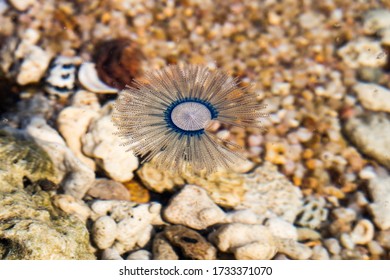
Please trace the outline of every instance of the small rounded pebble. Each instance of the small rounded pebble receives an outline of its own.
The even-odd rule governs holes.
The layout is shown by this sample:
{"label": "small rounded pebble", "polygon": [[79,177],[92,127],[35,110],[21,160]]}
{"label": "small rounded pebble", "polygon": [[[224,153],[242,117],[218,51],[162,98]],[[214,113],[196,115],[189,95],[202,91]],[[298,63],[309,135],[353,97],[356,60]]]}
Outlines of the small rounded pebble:
{"label": "small rounded pebble", "polygon": [[145,250],[140,250],[130,253],[126,259],[129,260],[150,260],[152,255],[149,251]]}
{"label": "small rounded pebble", "polygon": [[312,254],[311,259],[316,260],[329,260],[329,256],[328,252],[325,248],[320,245],[316,245],[312,250]]}
{"label": "small rounded pebble", "polygon": [[337,208],[332,211],[333,216],[337,219],[347,223],[350,222],[352,222],[356,220],[356,212],[353,210],[349,208]]}
{"label": "small rounded pebble", "polygon": [[110,217],[108,216],[103,216],[98,219],[95,222],[93,226],[92,232],[94,241],[98,247],[98,248],[102,249],[106,249],[112,246],[116,238],[117,232],[117,226],[116,222]]}
{"label": "small rounded pebble", "polygon": [[374,170],[372,166],[368,166],[364,168],[359,172],[359,176],[361,179],[368,180],[375,178],[377,175]]}
{"label": "small rounded pebble", "polygon": [[[209,234],[208,239],[217,246],[220,251],[234,253],[236,258],[245,259],[271,259],[276,253],[278,248],[276,239],[267,227],[260,225],[252,225],[237,223],[221,225],[217,230]],[[255,250],[261,250],[258,252]],[[243,248],[239,250],[242,246]]]}
{"label": "small rounded pebble", "polygon": [[374,226],[370,221],[366,219],[363,219],[358,221],[351,234],[352,241],[356,244],[366,244],[372,240],[374,236]]}
{"label": "small rounded pebble", "polygon": [[376,239],[382,247],[388,250],[390,250],[390,230],[386,230],[384,231],[380,231]]}
{"label": "small rounded pebble", "polygon": [[355,248],[355,244],[350,235],[346,233],[342,233],[340,237],[340,242],[343,247],[351,250]]}
{"label": "small rounded pebble", "polygon": [[287,222],[280,218],[269,218],[264,225],[268,227],[273,235],[276,237],[280,238],[296,240],[298,239],[298,235],[296,227],[290,223]]}
{"label": "small rounded pebble", "polygon": [[324,243],[329,252],[334,255],[339,255],[341,251],[341,247],[338,240],[335,238],[329,238],[324,240]]}
{"label": "small rounded pebble", "polygon": [[318,232],[312,229],[308,228],[297,228],[298,240],[299,241],[316,240],[322,239],[321,238],[321,234]]}
{"label": "small rounded pebble", "polygon": [[123,184],[129,192],[130,194],[131,201],[138,203],[146,203],[150,201],[150,193],[143,185],[138,182],[134,180],[129,181],[124,183]]}
{"label": "small rounded pebble", "polygon": [[234,250],[234,254],[236,259],[239,260],[268,260],[273,258],[277,251],[275,247],[270,244],[260,241],[255,242],[251,243],[241,246]]}
{"label": "small rounded pebble", "polygon": [[282,239],[278,241],[279,245],[278,246],[278,252],[282,253],[295,260],[306,260],[310,258],[312,254],[312,249],[304,245],[293,240],[290,240]]}
{"label": "small rounded pebble", "polygon": [[123,259],[117,250],[113,248],[108,248],[103,251],[101,256],[102,260],[123,260]]}
{"label": "small rounded pebble", "polygon": [[385,251],[381,245],[377,241],[373,240],[369,241],[371,242],[368,242],[367,246],[369,250],[369,251],[372,255],[376,255],[379,256],[384,254],[385,252]]}
{"label": "small rounded pebble", "polygon": [[90,188],[87,193],[87,195],[93,198],[105,200],[130,200],[130,194],[129,192],[124,185],[120,183],[113,180],[105,179],[96,179],[95,181]]}

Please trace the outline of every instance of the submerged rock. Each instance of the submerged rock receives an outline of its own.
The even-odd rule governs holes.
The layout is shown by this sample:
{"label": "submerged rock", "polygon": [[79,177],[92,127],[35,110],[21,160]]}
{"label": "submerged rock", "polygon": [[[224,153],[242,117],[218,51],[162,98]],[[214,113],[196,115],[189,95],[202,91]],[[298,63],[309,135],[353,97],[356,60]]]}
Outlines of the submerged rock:
{"label": "submerged rock", "polygon": [[89,235],[84,223],[74,216],[66,214],[52,204],[50,193],[41,190],[49,185],[56,185],[49,180],[57,180],[52,162],[46,152],[41,149],[31,139],[3,134],[0,137],[0,216],[0,259],[91,259],[95,259],[89,243]]}
{"label": "submerged rock", "polygon": [[[373,215],[373,219],[377,227],[383,230],[387,230],[390,229],[390,176],[385,177],[376,177],[370,180],[368,187],[371,196],[374,201],[369,205],[369,209]],[[369,231],[373,231],[370,228]]]}
{"label": "submerged rock", "polygon": [[204,174],[193,174],[187,173],[183,174],[179,177],[169,171],[157,169],[154,164],[149,162],[143,165],[138,172],[138,174],[144,185],[153,191],[157,192],[172,191],[183,186],[185,183],[195,185],[204,188],[213,201],[219,206],[241,210],[248,209],[259,215],[262,215],[269,218],[274,217],[280,217],[287,221],[292,222],[294,221],[302,206],[302,194],[299,188],[295,187],[284,175],[277,171],[277,167],[267,162],[250,173],[246,174],[231,171],[217,172],[208,176]]}
{"label": "submerged rock", "polygon": [[55,168],[48,154],[42,149],[30,138],[23,135],[19,135],[0,130],[0,180],[2,183],[1,188],[3,191],[12,189],[16,186],[23,186],[23,180],[28,179],[35,182],[41,179],[45,179],[53,181],[57,183],[58,181],[56,174]]}
{"label": "submerged rock", "polygon": [[32,194],[23,189],[20,189],[10,193],[1,191],[3,185],[0,185],[0,259],[36,260],[39,259],[95,259],[89,243],[89,235],[87,229],[79,219],[73,216],[66,215],[66,214],[52,205],[50,196],[47,192],[41,191]]}
{"label": "submerged rock", "polygon": [[345,125],[345,132],[352,142],[363,152],[388,168],[390,168],[390,151],[388,147],[390,146],[390,133],[383,133],[390,130],[390,115],[385,113],[375,113],[371,112],[366,114],[348,119]]}

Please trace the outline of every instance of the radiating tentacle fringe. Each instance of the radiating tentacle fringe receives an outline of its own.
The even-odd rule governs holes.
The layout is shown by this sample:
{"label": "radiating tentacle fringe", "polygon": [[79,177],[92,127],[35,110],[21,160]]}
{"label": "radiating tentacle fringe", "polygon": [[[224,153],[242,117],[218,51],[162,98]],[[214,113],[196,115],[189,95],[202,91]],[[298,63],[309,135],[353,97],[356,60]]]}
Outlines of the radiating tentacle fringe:
{"label": "radiating tentacle fringe", "polygon": [[189,167],[193,170],[204,170],[209,173],[215,171],[220,167],[229,168],[245,159],[239,152],[230,150],[226,146],[237,147],[232,143],[220,139],[213,135],[206,129],[211,121],[216,120],[224,124],[245,127],[251,126],[260,127],[260,118],[267,116],[263,112],[264,106],[259,104],[254,94],[248,92],[237,86],[237,81],[222,71],[211,71],[204,66],[186,65],[182,67],[176,66],[170,66],[158,71],[147,73],[142,81],[135,81],[134,87],[123,89],[114,105],[113,121],[118,128],[118,134],[125,140],[123,144],[146,161],[153,159],[158,168],[165,168],[175,171],[184,171]]}

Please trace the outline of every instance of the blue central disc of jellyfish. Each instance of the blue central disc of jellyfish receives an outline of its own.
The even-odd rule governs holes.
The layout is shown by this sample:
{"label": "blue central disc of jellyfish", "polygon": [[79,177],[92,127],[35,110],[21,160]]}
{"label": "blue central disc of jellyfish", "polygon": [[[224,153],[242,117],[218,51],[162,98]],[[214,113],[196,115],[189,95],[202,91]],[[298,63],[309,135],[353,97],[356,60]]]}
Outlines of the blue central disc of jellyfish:
{"label": "blue central disc of jellyfish", "polygon": [[184,98],[184,99],[173,102],[166,110],[164,113],[164,118],[168,126],[176,132],[185,135],[192,136],[199,135],[204,133],[205,129],[212,119],[216,119],[218,116],[218,111],[213,105],[206,101],[198,98]]}
{"label": "blue central disc of jellyfish", "polygon": [[260,111],[265,107],[258,103],[255,95],[237,86],[237,81],[222,71],[211,71],[206,67],[195,65],[186,65],[184,66],[171,66],[146,74],[142,81],[135,81],[134,87],[124,89],[120,94],[114,105],[113,121],[118,128],[118,133],[124,140],[123,144],[129,146],[129,150],[142,157],[143,161],[153,160],[157,167],[181,172],[190,169],[194,171],[204,170],[208,173],[214,172],[221,167],[226,169],[241,163],[244,158],[239,152],[230,150],[225,144],[236,147],[236,145],[225,140],[220,139],[208,131],[208,128],[213,121],[217,121],[223,124],[245,127],[250,126],[259,126],[259,118],[266,115]]}

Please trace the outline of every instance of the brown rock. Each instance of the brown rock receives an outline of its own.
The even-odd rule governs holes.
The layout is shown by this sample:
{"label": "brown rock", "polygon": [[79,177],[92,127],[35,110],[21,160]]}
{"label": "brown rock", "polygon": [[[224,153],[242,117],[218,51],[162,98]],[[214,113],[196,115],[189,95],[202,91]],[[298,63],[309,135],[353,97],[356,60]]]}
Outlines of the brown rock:
{"label": "brown rock", "polygon": [[102,42],[95,48],[94,59],[99,78],[109,86],[117,88],[121,90],[127,85],[132,85],[134,77],[139,77],[141,74],[141,62],[144,58],[144,56],[135,43],[128,39],[122,38]]}
{"label": "brown rock", "polygon": [[164,234],[166,238],[173,246],[178,247],[181,251],[185,258],[189,259],[198,260],[211,260],[216,259],[216,248],[197,232],[186,227],[179,225],[170,226],[165,229]]}
{"label": "brown rock", "polygon": [[153,259],[156,260],[178,260],[179,258],[174,249],[167,239],[164,237],[164,233],[158,233],[155,237],[153,241]]}
{"label": "brown rock", "polygon": [[94,183],[90,189],[88,190],[87,195],[93,198],[95,198],[105,200],[130,200],[130,194],[126,187],[122,184],[118,182],[112,180],[106,179],[96,179]]}

